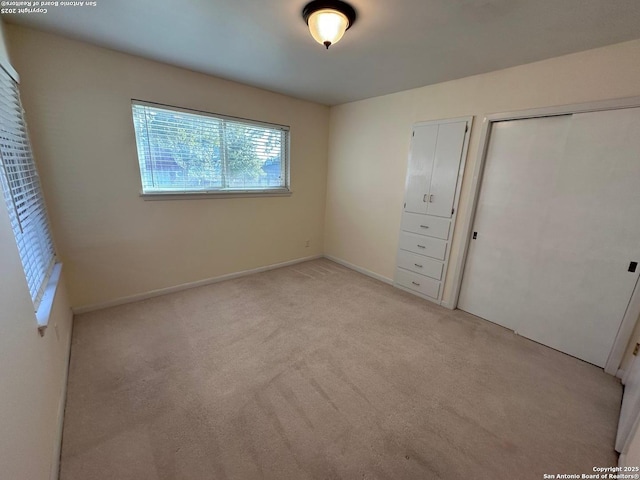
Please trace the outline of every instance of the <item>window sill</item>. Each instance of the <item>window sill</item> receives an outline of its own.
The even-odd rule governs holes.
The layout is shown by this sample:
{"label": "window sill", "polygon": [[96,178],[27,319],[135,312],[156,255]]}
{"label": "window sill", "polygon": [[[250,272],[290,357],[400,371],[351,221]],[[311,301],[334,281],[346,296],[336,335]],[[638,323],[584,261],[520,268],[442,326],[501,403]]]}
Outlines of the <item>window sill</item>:
{"label": "window sill", "polygon": [[36,313],[36,318],[38,327],[38,331],[42,337],[43,336],[48,325],[51,314],[56,293],[60,280],[62,268],[62,263],[56,263],[53,268],[48,282]]}
{"label": "window sill", "polygon": [[202,192],[204,193],[194,192],[181,192],[173,193],[169,192],[147,193],[141,193],[140,195],[145,201],[170,200],[206,199],[219,198],[240,198],[263,197],[287,197],[292,195],[291,191],[287,189],[275,189],[271,190],[252,191],[250,190],[238,191]]}

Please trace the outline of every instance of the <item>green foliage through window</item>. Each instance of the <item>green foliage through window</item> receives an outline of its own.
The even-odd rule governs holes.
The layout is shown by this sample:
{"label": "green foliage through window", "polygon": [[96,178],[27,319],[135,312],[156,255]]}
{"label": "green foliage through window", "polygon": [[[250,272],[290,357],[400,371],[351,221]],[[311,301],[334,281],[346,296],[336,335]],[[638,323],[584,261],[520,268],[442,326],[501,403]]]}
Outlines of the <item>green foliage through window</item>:
{"label": "green foliage through window", "polygon": [[288,190],[287,165],[288,128],[254,122],[151,105],[140,102],[133,102],[132,107],[143,193],[193,193],[276,190]]}

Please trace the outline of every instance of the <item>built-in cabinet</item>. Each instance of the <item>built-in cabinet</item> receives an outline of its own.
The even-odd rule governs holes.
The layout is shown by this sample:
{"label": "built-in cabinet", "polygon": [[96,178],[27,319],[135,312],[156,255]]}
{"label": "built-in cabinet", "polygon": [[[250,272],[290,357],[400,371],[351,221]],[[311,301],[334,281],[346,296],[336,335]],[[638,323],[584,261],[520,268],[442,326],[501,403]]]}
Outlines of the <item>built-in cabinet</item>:
{"label": "built-in cabinet", "polygon": [[418,123],[413,126],[400,233],[395,280],[395,286],[435,302],[441,303],[460,188],[472,118],[467,118]]}

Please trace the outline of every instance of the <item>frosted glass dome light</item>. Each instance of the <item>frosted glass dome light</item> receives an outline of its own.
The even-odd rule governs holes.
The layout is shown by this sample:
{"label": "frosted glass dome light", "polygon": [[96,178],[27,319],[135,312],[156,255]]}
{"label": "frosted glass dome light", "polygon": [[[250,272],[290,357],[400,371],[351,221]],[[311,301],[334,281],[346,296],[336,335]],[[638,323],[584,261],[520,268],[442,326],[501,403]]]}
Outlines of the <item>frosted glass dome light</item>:
{"label": "frosted glass dome light", "polygon": [[345,32],[354,23],[356,15],[355,10],[349,5],[344,2],[336,0],[332,1],[315,0],[306,5],[303,11],[303,16],[309,28],[312,37],[319,43],[323,45],[328,49],[328,47],[338,42],[343,36]]}
{"label": "frosted glass dome light", "polygon": [[349,24],[347,17],[343,14],[334,10],[326,9],[312,13],[309,19],[308,24],[312,37],[319,43],[325,45],[327,49],[331,45],[337,43],[343,36]]}

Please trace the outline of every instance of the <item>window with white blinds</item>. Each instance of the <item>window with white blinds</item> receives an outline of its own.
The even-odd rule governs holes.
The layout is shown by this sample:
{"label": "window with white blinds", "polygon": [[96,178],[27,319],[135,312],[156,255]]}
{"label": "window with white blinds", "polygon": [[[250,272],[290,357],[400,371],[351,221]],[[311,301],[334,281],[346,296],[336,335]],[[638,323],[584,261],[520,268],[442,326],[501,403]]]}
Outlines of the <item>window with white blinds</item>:
{"label": "window with white blinds", "polygon": [[4,69],[0,68],[0,87],[2,91],[0,97],[0,173],[2,188],[28,285],[35,308],[37,310],[55,261],[54,249],[41,187],[36,167],[33,158],[17,83]]}
{"label": "window with white blinds", "polygon": [[264,123],[137,101],[132,101],[132,108],[143,194],[242,193],[289,192],[288,165],[289,127]]}

